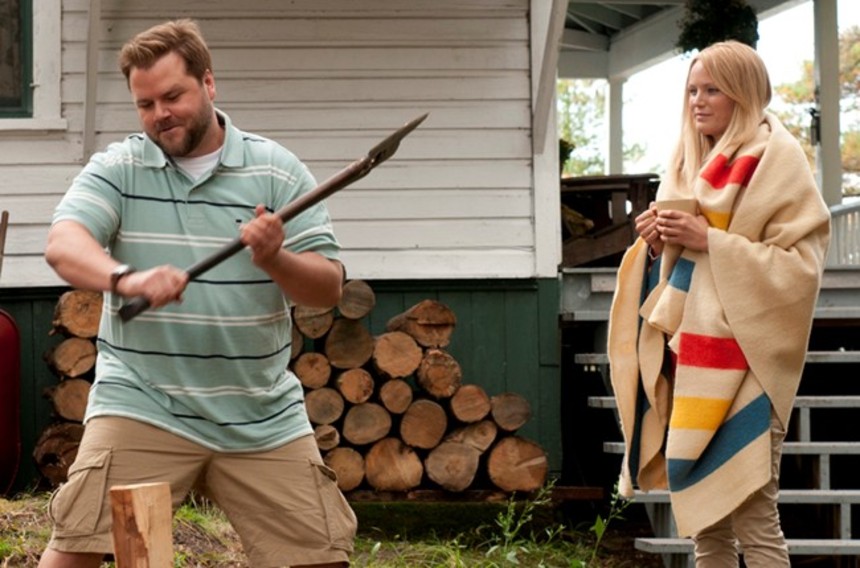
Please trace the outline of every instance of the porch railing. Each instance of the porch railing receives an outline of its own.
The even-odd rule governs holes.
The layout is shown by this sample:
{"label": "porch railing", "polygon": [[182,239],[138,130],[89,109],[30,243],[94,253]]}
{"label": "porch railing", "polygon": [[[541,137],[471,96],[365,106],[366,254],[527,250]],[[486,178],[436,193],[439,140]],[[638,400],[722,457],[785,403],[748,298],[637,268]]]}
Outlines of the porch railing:
{"label": "porch railing", "polygon": [[842,266],[855,266],[860,265],[860,201],[836,205],[830,207],[832,222],[831,242],[826,265],[828,268]]}

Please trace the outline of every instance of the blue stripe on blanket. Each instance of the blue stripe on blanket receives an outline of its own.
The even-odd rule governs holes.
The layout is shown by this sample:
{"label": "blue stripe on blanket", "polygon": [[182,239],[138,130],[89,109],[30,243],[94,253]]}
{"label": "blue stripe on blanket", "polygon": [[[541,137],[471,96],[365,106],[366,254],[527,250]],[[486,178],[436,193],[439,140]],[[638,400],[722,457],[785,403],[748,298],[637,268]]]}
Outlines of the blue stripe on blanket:
{"label": "blue stripe on blanket", "polygon": [[695,268],[695,263],[689,260],[683,258],[679,258],[676,264],[673,268],[668,283],[671,286],[677,289],[685,292],[689,292],[690,285],[694,268]]}
{"label": "blue stripe on blanket", "polygon": [[670,491],[683,490],[697,483],[722,466],[747,445],[770,429],[771,405],[766,395],[762,394],[741,410],[719,428],[708,446],[698,460],[670,459],[667,463]]}

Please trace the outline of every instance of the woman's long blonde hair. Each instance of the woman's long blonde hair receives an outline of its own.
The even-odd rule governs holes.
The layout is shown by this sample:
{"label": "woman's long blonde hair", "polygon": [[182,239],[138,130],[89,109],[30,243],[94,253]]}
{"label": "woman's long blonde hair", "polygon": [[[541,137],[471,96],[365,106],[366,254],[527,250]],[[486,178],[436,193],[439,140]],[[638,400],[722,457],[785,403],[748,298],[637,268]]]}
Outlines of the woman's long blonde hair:
{"label": "woman's long blonde hair", "polygon": [[738,41],[725,41],[713,44],[699,52],[691,61],[687,77],[695,64],[699,61],[711,77],[715,86],[735,103],[733,113],[726,130],[718,140],[701,134],[696,129],[685,82],[681,134],[670,164],[671,173],[679,177],[678,181],[691,186],[700,169],[709,158],[728,148],[736,148],[753,137],[764,116],[764,111],[770,102],[772,94],[771,85],[766,67],[762,59],[754,49]]}

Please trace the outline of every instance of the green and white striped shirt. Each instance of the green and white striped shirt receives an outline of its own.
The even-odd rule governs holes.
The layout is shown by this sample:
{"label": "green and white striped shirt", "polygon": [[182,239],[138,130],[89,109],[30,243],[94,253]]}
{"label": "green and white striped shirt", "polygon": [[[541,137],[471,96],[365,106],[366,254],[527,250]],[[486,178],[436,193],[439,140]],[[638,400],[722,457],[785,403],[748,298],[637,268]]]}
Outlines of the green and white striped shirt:
{"label": "green and white striped shirt", "polygon": [[[257,451],[276,447],[312,431],[304,407],[301,383],[287,369],[291,348],[291,325],[288,300],[266,274],[251,262],[249,251],[243,250],[189,283],[182,302],[140,314],[131,321],[123,324],[116,313],[124,300],[106,293],[98,340],[96,378],[87,409],[87,419],[105,415],[129,417],[155,425],[213,449],[224,451]],[[237,238],[240,225],[253,219],[258,202],[274,212],[316,186],[313,176],[295,156],[273,141],[237,130],[220,110],[217,115],[225,130],[225,142],[216,169],[194,181],[185,174],[144,134],[132,135],[91,158],[56,209],[53,221],[72,220],[82,223],[114,258],[142,270],[167,263],[185,269]],[[287,223],[284,247],[294,252],[313,251],[334,260],[340,251],[325,205],[317,204]]]}

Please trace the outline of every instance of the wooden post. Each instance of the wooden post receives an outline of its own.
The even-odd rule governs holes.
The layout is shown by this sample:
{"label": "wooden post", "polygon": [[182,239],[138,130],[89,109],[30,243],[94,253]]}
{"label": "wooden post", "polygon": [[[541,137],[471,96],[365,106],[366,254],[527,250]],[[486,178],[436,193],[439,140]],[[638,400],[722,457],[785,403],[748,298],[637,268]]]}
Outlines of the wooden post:
{"label": "wooden post", "polygon": [[168,482],[161,482],[119,486],[115,486],[110,489],[111,504],[112,508],[114,553],[117,568],[171,568],[173,564],[172,519],[171,494]]}

